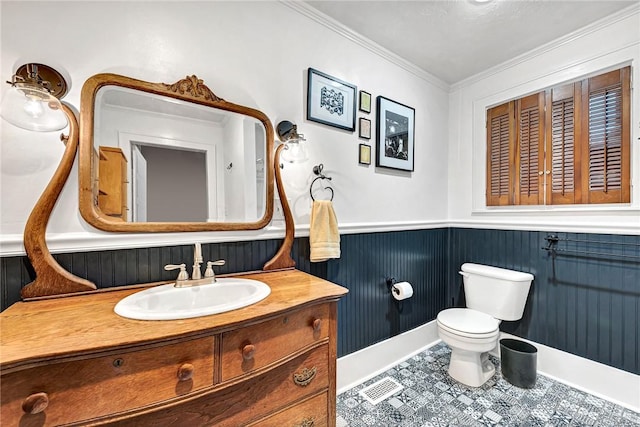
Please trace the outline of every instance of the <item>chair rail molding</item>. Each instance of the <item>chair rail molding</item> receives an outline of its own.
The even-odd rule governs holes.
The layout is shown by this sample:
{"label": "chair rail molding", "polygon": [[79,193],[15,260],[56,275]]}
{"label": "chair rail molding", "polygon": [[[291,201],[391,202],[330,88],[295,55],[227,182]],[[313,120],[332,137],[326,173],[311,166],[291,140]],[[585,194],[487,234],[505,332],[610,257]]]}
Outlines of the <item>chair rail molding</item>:
{"label": "chair rail molding", "polygon": [[[184,245],[191,245],[195,240],[206,243],[240,242],[257,240],[280,239],[284,237],[284,225],[277,222],[262,230],[241,232],[217,232],[204,235],[200,233],[121,234],[117,233],[105,233],[97,234],[89,232],[65,233],[47,233],[47,243],[51,253],[60,253],[138,248],[151,246],[156,247]],[[603,234],[640,235],[640,221],[635,225],[589,221],[578,222],[540,221],[536,222],[493,219],[488,215],[485,219],[465,220],[447,220],[359,223],[347,223],[339,225],[340,234],[357,234],[447,228],[466,228],[531,231],[578,232],[582,233]],[[0,257],[26,255],[21,234],[0,235]],[[295,237],[309,237],[309,224],[295,226]],[[637,216],[640,212],[635,211],[629,214]]]}

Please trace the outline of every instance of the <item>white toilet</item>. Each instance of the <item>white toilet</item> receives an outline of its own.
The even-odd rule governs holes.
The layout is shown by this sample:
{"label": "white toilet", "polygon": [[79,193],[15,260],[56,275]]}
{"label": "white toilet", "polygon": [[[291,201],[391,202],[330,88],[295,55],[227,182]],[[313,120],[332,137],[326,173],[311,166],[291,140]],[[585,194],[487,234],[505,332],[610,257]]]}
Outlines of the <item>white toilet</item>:
{"label": "white toilet", "polygon": [[488,358],[488,353],[498,345],[500,320],[512,321],[521,319],[533,277],[533,274],[478,264],[466,263],[462,265],[460,273],[463,277],[465,296],[467,308],[452,308],[441,311],[437,317],[438,335],[451,349],[451,358],[448,370],[450,376],[459,382],[472,387],[479,387],[495,373],[495,367]]}

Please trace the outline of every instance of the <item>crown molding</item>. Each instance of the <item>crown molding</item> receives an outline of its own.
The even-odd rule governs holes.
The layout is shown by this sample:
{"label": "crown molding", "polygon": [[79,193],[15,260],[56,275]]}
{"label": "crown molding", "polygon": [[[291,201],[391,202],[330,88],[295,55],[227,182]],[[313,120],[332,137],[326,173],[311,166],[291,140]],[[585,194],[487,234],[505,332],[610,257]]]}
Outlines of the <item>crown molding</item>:
{"label": "crown molding", "polygon": [[450,85],[444,81],[427,72],[421,68],[365,37],[332,18],[314,8],[305,2],[298,0],[279,0],[282,4],[320,24],[349,40],[394,64],[446,92],[450,92]]}
{"label": "crown molding", "polygon": [[603,18],[593,23],[527,52],[465,79],[450,85],[450,92],[456,91],[479,82],[487,78],[531,60],[537,57],[550,52],[562,46],[593,33],[601,30],[618,22],[631,17],[640,13],[640,2]]}

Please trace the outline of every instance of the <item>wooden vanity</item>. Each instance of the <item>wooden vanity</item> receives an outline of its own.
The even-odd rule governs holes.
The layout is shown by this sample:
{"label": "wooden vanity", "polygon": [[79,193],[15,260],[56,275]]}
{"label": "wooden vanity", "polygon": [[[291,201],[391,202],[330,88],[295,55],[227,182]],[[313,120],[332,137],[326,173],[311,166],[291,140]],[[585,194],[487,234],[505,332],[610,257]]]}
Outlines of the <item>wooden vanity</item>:
{"label": "wooden vanity", "polygon": [[337,331],[336,307],[338,299],[348,292],[345,288],[294,269],[235,276],[263,281],[271,287],[271,295],[254,305],[225,313],[190,319],[162,321],[142,321],[123,318],[112,312],[116,302],[142,288],[99,292],[17,303],[0,314],[2,331],[0,356],[1,424],[8,426],[92,425],[169,426],[335,426]]}

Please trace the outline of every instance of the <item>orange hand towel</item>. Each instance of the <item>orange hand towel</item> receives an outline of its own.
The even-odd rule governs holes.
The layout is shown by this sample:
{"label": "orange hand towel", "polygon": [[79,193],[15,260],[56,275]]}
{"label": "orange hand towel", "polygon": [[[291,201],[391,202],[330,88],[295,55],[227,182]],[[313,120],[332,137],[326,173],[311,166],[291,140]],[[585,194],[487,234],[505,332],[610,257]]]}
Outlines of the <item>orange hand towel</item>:
{"label": "orange hand towel", "polygon": [[337,220],[332,204],[331,200],[317,200],[313,202],[310,221],[310,262],[320,262],[325,261],[331,258],[340,258],[340,238]]}

